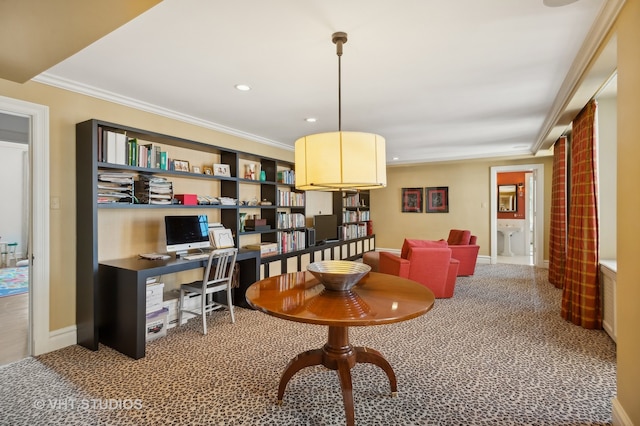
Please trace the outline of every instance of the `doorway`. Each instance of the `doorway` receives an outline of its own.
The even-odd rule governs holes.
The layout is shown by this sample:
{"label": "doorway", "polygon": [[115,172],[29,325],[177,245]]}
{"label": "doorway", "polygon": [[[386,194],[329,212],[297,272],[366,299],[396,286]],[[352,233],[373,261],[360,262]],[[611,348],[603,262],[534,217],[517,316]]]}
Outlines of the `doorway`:
{"label": "doorway", "polygon": [[[501,262],[526,264],[544,267],[544,248],[543,244],[544,238],[544,164],[530,164],[515,166],[499,166],[491,168],[491,188],[496,189],[491,191],[491,207],[490,234],[491,240],[490,247],[491,263],[495,264]],[[524,178],[515,182],[517,193],[524,202],[524,208],[521,216],[531,218],[525,223],[518,223],[516,215],[512,220],[502,219],[498,221],[498,177],[498,173],[521,173]],[[498,255],[504,253],[505,238],[512,238],[515,233],[522,233],[518,237],[522,244],[522,257],[508,256],[510,260]]]}
{"label": "doorway", "polygon": [[[22,235],[11,234],[9,243],[17,242],[15,253],[7,257],[11,265],[17,265],[20,261],[20,266],[28,271],[28,288],[25,314],[27,318],[26,343],[26,351],[20,352],[23,356],[38,355],[54,349],[49,330],[49,167],[49,110],[46,106],[0,96],[0,116],[9,117],[9,121],[27,124],[24,137],[28,146],[22,169],[24,173],[23,180],[28,194],[24,201],[24,210],[20,214],[25,220]],[[0,125],[0,139],[7,140],[15,129],[5,129],[4,134]],[[2,182],[0,188],[4,189],[15,182],[15,177]],[[3,359],[2,364],[8,362]],[[4,119],[2,123],[8,123]]]}
{"label": "doorway", "polygon": [[29,199],[29,122],[27,118],[0,113],[0,187],[0,196],[5,202],[0,212],[0,322],[4,325],[0,331],[0,347],[4,348],[0,354],[0,365],[20,360],[29,355],[28,347],[29,337],[29,272],[28,251]]}

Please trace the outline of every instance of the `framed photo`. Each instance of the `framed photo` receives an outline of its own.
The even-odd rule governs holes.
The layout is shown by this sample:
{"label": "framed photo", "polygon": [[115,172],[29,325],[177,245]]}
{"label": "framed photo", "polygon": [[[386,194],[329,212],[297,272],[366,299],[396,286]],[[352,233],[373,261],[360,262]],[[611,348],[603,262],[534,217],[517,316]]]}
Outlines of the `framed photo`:
{"label": "framed photo", "polygon": [[213,169],[212,167],[204,166],[203,169],[203,173],[207,175],[213,175]]}
{"label": "framed photo", "polygon": [[193,174],[194,173],[199,173],[197,174],[201,173],[201,170],[199,166],[192,166],[191,170]]}
{"label": "framed photo", "polygon": [[227,248],[234,247],[234,242],[231,230],[225,228],[223,229],[213,229],[210,234],[210,241],[213,236],[213,243],[216,249]]}
{"label": "framed photo", "polygon": [[421,213],[423,208],[423,188],[402,188],[402,212],[410,212]]}
{"label": "framed photo", "polygon": [[180,160],[173,160],[174,168],[175,171],[178,171],[189,172],[189,163],[188,161]]}
{"label": "framed photo", "polygon": [[228,164],[213,164],[213,174],[217,176],[223,176],[230,177],[230,168]]}
{"label": "framed photo", "polygon": [[425,187],[426,197],[426,213],[449,213],[448,187]]}

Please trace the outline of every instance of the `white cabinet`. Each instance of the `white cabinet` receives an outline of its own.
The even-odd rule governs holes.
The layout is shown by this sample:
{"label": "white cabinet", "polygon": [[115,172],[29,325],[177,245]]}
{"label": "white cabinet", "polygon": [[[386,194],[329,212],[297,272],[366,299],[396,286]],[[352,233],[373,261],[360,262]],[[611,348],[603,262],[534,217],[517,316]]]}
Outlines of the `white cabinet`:
{"label": "white cabinet", "polygon": [[616,319],[616,284],[617,264],[617,260],[600,260],[600,280],[601,284],[600,288],[603,328],[615,342],[617,342]]}

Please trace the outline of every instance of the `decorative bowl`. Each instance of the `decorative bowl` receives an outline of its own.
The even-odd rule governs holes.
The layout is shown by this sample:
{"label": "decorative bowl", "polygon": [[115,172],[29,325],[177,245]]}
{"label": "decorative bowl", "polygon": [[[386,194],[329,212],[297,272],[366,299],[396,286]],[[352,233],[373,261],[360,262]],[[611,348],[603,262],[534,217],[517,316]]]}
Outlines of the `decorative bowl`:
{"label": "decorative bowl", "polygon": [[370,266],[359,262],[345,261],[322,261],[312,263],[307,266],[307,270],[311,273],[324,285],[327,290],[338,291],[348,291],[357,283],[371,270]]}

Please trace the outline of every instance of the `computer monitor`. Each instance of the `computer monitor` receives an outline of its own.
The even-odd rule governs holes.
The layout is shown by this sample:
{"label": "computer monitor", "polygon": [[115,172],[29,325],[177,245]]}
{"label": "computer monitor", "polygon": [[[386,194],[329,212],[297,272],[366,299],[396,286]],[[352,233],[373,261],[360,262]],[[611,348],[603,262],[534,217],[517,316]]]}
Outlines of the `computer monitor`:
{"label": "computer monitor", "polygon": [[315,236],[316,244],[321,244],[329,241],[338,239],[338,221],[336,215],[315,215],[314,218],[314,222]]}
{"label": "computer monitor", "polygon": [[191,249],[211,248],[209,237],[208,217],[205,215],[192,215],[190,216],[165,216],[166,246],[167,252],[175,252],[179,255],[187,252]]}

